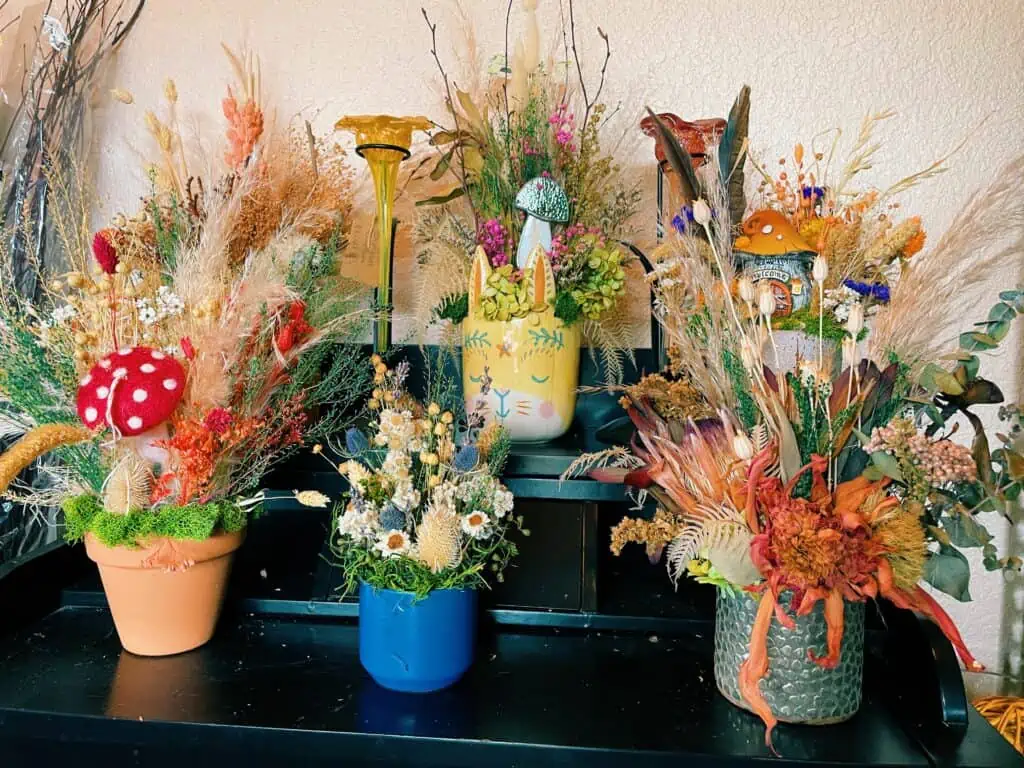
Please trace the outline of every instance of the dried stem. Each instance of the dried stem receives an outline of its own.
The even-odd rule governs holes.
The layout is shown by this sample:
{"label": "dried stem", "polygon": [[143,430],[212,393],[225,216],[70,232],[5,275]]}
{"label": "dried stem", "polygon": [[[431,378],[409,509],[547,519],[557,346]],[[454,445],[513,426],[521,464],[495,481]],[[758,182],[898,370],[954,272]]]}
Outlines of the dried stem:
{"label": "dried stem", "polygon": [[449,111],[453,118],[455,129],[455,141],[452,150],[459,159],[459,170],[456,175],[473,212],[475,226],[478,225],[478,215],[471,196],[466,171],[464,153],[461,144],[461,127],[457,110],[452,96],[450,80],[441,62],[437,51],[436,34],[437,24],[432,22],[425,8],[421,7],[421,12],[430,31],[432,40],[431,53],[441,74],[445,89],[446,101]]}
{"label": "dried stem", "polygon": [[573,0],[569,0],[569,29],[571,41],[571,48],[576,66],[585,108],[583,120],[581,126],[581,130],[585,130],[591,110],[598,102],[604,84],[607,67],[610,56],[610,44],[608,35],[598,26],[598,33],[604,42],[606,50],[604,61],[602,65],[598,87],[592,100],[589,98],[576,43],[575,29],[574,6]]}
{"label": "dried stem", "polygon": [[508,85],[510,69],[509,56],[509,36],[510,20],[513,3],[513,0],[509,0],[506,13],[504,43],[504,74],[503,93],[506,121],[506,126],[511,122],[508,94]]}

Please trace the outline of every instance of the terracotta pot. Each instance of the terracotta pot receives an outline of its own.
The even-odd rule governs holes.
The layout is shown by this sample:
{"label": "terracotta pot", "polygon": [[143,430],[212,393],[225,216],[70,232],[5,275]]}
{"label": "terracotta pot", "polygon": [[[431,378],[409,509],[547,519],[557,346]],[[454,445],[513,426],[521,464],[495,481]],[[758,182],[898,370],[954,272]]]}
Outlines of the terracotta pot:
{"label": "terracotta pot", "polygon": [[97,564],[117,631],[124,648],[132,653],[145,656],[165,656],[184,652],[203,645],[211,638],[221,608],[233,554],[244,539],[244,531],[217,535],[202,541],[160,539],[138,548],[108,547],[88,533],[85,540],[87,555]]}

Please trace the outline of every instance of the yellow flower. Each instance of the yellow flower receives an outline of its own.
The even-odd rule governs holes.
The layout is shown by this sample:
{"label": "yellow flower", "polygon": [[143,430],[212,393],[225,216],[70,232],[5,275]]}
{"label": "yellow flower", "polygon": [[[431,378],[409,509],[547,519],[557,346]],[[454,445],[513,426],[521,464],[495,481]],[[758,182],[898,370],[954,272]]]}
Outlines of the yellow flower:
{"label": "yellow flower", "polygon": [[133,95],[127,90],[119,88],[114,88],[109,92],[112,98],[122,103],[130,105],[134,100]]}
{"label": "yellow flower", "polygon": [[445,411],[441,416],[441,422],[447,425],[453,423],[453,416],[451,412]]}
{"label": "yellow flower", "polygon": [[447,426],[443,423],[439,423],[435,425],[433,432],[435,436],[441,437],[447,433]]}
{"label": "yellow flower", "polygon": [[428,414],[432,416],[438,416],[441,412],[440,406],[437,403],[433,402],[428,405]]}

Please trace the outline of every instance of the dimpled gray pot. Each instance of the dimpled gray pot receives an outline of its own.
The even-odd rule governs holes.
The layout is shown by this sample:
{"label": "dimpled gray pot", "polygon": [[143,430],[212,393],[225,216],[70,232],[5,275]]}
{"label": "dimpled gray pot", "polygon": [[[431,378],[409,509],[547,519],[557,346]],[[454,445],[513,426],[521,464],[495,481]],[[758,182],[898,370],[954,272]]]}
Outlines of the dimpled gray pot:
{"label": "dimpled gray pot", "polygon": [[[774,714],[781,722],[825,725],[847,720],[857,712],[861,701],[864,642],[864,604],[847,602],[845,606],[844,631],[839,665],[833,670],[823,669],[808,658],[809,648],[820,656],[826,653],[826,627],[823,602],[819,601],[811,614],[794,618],[797,627],[790,631],[773,619],[768,638],[769,673],[760,683],[761,691]],[[739,668],[749,654],[750,635],[758,605],[756,600],[744,594],[733,596],[718,589],[716,621],[714,669],[717,686],[722,694],[735,705],[747,709],[739,690],[738,681]],[[790,595],[786,592],[781,601],[791,616],[789,605]]]}

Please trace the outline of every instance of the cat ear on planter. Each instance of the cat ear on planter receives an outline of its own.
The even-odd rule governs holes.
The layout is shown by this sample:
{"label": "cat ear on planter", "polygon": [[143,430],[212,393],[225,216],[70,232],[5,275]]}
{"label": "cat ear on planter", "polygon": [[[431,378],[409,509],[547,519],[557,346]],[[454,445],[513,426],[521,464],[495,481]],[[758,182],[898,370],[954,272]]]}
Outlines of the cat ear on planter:
{"label": "cat ear on planter", "polygon": [[471,268],[468,291],[468,304],[470,309],[477,307],[492,270],[489,259],[482,246],[477,246]]}
{"label": "cat ear on planter", "polygon": [[554,302],[555,296],[555,281],[553,272],[547,252],[538,244],[529,254],[525,268],[532,269],[529,285],[529,296],[534,304],[550,304]]}

